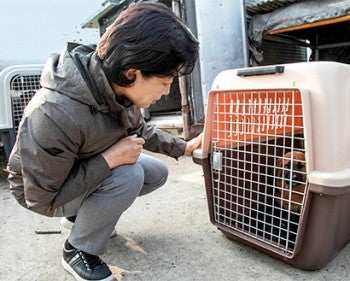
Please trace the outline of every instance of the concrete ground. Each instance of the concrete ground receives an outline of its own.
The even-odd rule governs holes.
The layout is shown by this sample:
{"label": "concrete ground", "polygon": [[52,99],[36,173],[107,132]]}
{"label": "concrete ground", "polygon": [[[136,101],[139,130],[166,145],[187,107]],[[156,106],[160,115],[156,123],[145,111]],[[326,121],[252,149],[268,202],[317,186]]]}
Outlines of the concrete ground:
{"label": "concrete ground", "polygon": [[[167,163],[170,171],[169,181],[163,188],[149,195],[139,198],[122,217],[117,227],[118,235],[111,239],[107,253],[102,258],[112,267],[116,280],[129,281],[187,281],[266,280],[328,280],[350,280],[350,244],[343,248],[327,266],[317,271],[305,271],[294,268],[278,260],[238,243],[227,239],[209,220],[202,168],[193,163],[191,158],[182,158],[178,161],[161,155],[159,157]],[[20,207],[10,195],[7,182],[3,177],[0,181],[0,280],[12,281],[39,280],[73,281],[73,277],[64,271],[60,264],[62,246],[69,232],[60,225],[58,218],[48,218],[34,214]],[[60,234],[37,234],[36,231],[58,231]]]}

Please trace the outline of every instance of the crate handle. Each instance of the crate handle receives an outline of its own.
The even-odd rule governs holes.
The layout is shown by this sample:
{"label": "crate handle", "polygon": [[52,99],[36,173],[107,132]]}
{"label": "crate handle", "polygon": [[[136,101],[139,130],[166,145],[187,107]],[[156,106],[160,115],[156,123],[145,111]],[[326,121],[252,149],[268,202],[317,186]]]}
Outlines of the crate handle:
{"label": "crate handle", "polygon": [[284,66],[268,66],[264,67],[256,67],[241,69],[237,70],[237,76],[246,76],[265,75],[280,73],[283,73],[284,71]]}

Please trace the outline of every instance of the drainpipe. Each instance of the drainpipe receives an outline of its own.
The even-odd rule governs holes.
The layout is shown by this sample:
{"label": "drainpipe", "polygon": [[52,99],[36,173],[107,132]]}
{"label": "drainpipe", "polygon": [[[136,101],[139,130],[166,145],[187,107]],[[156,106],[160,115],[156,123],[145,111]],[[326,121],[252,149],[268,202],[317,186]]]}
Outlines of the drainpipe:
{"label": "drainpipe", "polygon": [[[187,140],[191,137],[190,128],[190,108],[188,103],[187,94],[187,78],[184,76],[178,78],[179,80],[179,88],[181,96],[181,108],[182,112],[183,128],[183,134],[182,134],[184,139]],[[173,0],[172,3],[172,9],[175,14],[180,18],[184,18],[184,12],[183,8],[184,6],[182,2],[184,1],[180,0]]]}

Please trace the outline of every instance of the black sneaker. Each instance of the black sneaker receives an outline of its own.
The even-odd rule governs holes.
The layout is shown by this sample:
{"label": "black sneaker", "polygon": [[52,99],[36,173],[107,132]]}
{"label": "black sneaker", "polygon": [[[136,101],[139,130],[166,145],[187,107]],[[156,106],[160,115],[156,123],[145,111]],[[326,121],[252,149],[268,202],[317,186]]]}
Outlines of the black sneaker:
{"label": "black sneaker", "polygon": [[115,280],[112,273],[105,262],[104,262],[98,257],[79,250],[70,245],[67,239],[64,245],[62,263],[63,268],[74,276],[76,280],[81,281],[86,281],[90,280],[97,281],[110,281]]}

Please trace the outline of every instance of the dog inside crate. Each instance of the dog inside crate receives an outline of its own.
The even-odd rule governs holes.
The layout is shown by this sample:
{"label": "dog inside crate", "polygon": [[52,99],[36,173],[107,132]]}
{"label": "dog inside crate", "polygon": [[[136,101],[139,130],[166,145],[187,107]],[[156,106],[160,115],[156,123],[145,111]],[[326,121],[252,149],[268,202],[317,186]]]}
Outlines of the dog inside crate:
{"label": "dog inside crate", "polygon": [[[293,89],[268,90],[242,90],[216,93],[213,106],[213,122],[211,155],[213,199],[215,218],[218,223],[229,228],[260,240],[291,253],[296,244],[306,191],[306,176],[305,143],[301,96],[300,91]],[[299,156],[299,160],[292,160],[293,156]]]}
{"label": "dog inside crate", "polygon": [[[306,171],[292,179],[287,175],[293,175],[293,170],[301,166],[305,170],[305,159],[294,165],[287,164],[283,171],[283,175],[289,178],[277,177],[276,172],[279,167],[275,165],[283,158],[286,163],[291,152],[297,155],[304,152],[304,135],[297,135],[277,138],[261,143],[254,143],[244,146],[221,150],[223,166],[220,173],[214,173],[214,192],[217,220],[221,223],[253,236],[258,236],[263,240],[293,249],[295,245],[300,221],[301,209],[304,199],[306,179]],[[298,196],[298,202],[294,202],[291,198],[282,199],[282,196],[292,195],[294,192],[285,192],[277,185],[281,182],[288,185],[288,191],[296,185],[295,180],[299,180],[303,178],[303,182],[298,182],[297,187],[303,183],[304,189]],[[286,153],[288,157],[283,157]]]}
{"label": "dog inside crate", "polygon": [[276,160],[275,177],[276,195],[276,199],[281,207],[286,210],[290,210],[296,213],[301,213],[306,185],[306,169],[305,156],[304,152],[295,150],[287,153],[280,157]]}

